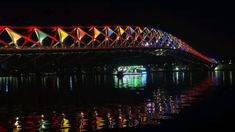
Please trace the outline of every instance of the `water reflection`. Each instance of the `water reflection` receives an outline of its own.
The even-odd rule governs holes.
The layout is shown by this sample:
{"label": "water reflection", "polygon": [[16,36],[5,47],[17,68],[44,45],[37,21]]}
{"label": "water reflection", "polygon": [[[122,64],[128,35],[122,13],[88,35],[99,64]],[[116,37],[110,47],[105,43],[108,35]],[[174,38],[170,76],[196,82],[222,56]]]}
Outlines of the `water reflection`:
{"label": "water reflection", "polygon": [[[233,71],[223,72],[217,72],[202,73],[182,72],[159,72],[146,74],[130,75],[125,75],[122,80],[117,80],[116,76],[108,75],[79,75],[57,76],[41,76],[43,77],[32,76],[0,77],[1,100],[2,104],[0,108],[0,131],[12,131],[16,132],[23,131],[80,131],[93,131],[102,129],[106,129],[132,127],[149,124],[160,125],[162,120],[171,119],[172,115],[180,113],[184,109],[192,105],[196,102],[202,99],[203,94],[210,89],[211,86],[224,85],[233,85]],[[15,100],[19,97],[27,96],[26,100],[35,100],[33,101],[43,100],[42,103],[19,105],[10,101],[13,96]],[[136,91],[141,87],[143,87],[141,94],[136,95]],[[83,106],[78,103],[81,100],[83,101]],[[96,103],[97,100],[101,100],[102,103]],[[88,99],[86,104],[83,99]],[[60,102],[55,105],[56,100]],[[129,90],[121,90],[124,88]],[[108,101],[104,102],[108,97]],[[6,104],[2,103],[6,100]],[[12,105],[7,104],[10,102]]]}
{"label": "water reflection", "polygon": [[215,82],[215,83],[217,86],[222,85],[220,86],[225,86],[230,85],[230,87],[233,86],[233,80],[234,82],[233,77],[234,72],[232,71],[215,71],[215,76],[214,74]]}
{"label": "water reflection", "polygon": [[233,74],[232,76],[233,72],[231,71],[229,71],[229,79],[231,87],[233,84]]}
{"label": "water reflection", "polygon": [[81,109],[80,107],[74,106],[66,106],[70,109],[74,109],[72,113],[65,111],[61,113],[56,111],[44,113],[29,113],[26,116],[22,115],[13,119],[9,122],[15,122],[12,127],[13,131],[28,130],[32,131],[41,130],[61,130],[65,132],[74,129],[78,131],[92,131],[102,129],[120,128],[127,127],[133,127],[141,125],[150,124],[159,124],[162,120],[166,119],[170,119],[172,114],[176,114],[180,112],[183,108],[188,106],[192,104],[193,99],[200,94],[207,88],[210,83],[210,80],[207,80],[189,90],[185,91],[180,94],[169,94],[166,89],[157,89],[152,92],[152,97],[142,102],[135,104],[130,105],[120,104],[108,104],[101,106],[85,108]]}

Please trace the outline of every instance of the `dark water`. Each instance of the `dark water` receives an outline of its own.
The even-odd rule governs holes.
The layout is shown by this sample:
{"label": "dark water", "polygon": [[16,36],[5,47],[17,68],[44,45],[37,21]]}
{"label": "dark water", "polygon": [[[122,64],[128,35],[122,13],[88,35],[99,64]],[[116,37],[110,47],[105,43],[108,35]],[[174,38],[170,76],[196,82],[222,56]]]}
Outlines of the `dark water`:
{"label": "dark water", "polygon": [[[230,71],[217,71],[215,72],[157,72],[145,74],[131,75],[125,75],[120,81],[115,75],[99,74],[91,74],[54,75],[37,76],[39,75],[28,75],[0,77],[0,132],[9,131],[64,131],[79,131],[110,130],[121,128],[136,128],[149,125],[158,126],[164,125],[165,121],[172,121],[177,120],[182,117],[176,115],[181,115],[190,111],[194,111],[194,105],[202,104],[207,100],[218,100],[217,95],[211,96],[214,93],[223,93],[223,96],[218,95],[219,99],[225,97],[227,93],[232,94],[234,86],[234,72]],[[233,105],[227,107],[219,106],[215,108],[223,112],[225,109],[235,110]],[[227,102],[220,104],[232,104]],[[197,115],[203,115],[203,112]],[[192,122],[194,119],[190,119]]]}

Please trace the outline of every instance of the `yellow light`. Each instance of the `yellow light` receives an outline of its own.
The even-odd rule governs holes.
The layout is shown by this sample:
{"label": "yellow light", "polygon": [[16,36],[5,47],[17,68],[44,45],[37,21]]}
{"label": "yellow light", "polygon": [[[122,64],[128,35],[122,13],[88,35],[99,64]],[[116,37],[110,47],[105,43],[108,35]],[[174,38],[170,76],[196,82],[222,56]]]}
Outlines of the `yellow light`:
{"label": "yellow light", "polygon": [[59,38],[60,36],[60,41],[63,42],[65,40],[63,39],[67,39],[65,38],[69,36],[68,33],[67,33],[63,30],[59,28],[58,30]]}
{"label": "yellow light", "polygon": [[143,32],[141,28],[139,28],[139,34],[141,34]]}
{"label": "yellow light", "polygon": [[120,27],[119,29],[120,31],[121,36],[125,31]]}
{"label": "yellow light", "polygon": [[16,46],[18,47],[17,42],[21,37],[19,34],[8,28],[6,28],[6,30],[9,35]]}
{"label": "yellow light", "polygon": [[97,38],[100,34],[101,33],[98,29],[94,28],[94,38]]}

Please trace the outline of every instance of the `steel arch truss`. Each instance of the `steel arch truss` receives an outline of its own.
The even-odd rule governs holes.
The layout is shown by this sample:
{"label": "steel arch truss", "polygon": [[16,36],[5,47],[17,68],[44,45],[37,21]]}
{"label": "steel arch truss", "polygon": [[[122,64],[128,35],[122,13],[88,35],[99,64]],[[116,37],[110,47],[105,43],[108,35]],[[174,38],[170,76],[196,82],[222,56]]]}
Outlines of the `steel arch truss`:
{"label": "steel arch truss", "polygon": [[84,26],[62,27],[38,27],[34,26],[22,27],[0,26],[0,50],[41,50],[45,49],[49,50],[64,49],[93,49],[126,48],[163,48],[179,50],[192,54],[210,64],[215,64],[216,61],[200,53],[181,40],[168,33],[153,28],[133,26]]}

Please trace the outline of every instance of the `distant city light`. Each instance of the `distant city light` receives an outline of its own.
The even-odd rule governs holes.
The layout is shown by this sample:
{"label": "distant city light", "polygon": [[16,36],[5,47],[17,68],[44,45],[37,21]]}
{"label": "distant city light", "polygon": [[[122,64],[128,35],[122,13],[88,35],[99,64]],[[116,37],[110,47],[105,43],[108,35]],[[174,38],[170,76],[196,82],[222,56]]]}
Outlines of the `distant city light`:
{"label": "distant city light", "polygon": [[175,67],[175,70],[178,71],[179,69],[179,67]]}

